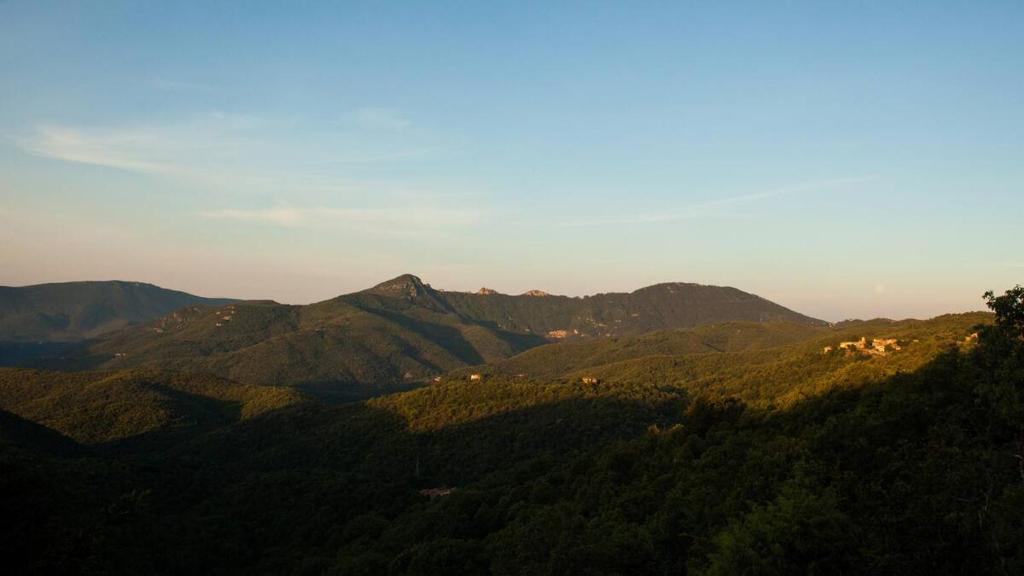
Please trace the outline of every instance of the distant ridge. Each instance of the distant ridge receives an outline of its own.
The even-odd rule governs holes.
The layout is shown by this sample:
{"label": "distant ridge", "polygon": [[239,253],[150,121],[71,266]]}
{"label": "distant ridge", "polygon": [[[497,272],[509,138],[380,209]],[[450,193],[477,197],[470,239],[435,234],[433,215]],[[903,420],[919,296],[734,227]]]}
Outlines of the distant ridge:
{"label": "distant ridge", "polygon": [[218,298],[205,298],[140,282],[116,281],[84,281],[43,284],[20,287],[0,287],[0,342],[22,342],[33,341],[56,342],[80,340],[97,337],[132,324],[154,319],[180,308],[195,305],[220,305],[233,300]]}
{"label": "distant ridge", "polygon": [[[570,297],[536,292],[512,296],[487,289],[478,293],[438,291],[415,275],[404,274],[367,289],[306,306],[283,305],[272,302],[236,302],[213,307],[189,306],[143,324],[111,332],[68,360],[72,365],[59,367],[119,369],[142,367],[210,373],[247,384],[267,384],[350,391],[356,397],[402,388],[452,370],[475,365],[498,362],[535,347],[554,342],[629,336],[729,322],[786,322],[815,328],[826,324],[738,289],[681,283],[660,284],[631,292]],[[41,361],[31,365],[50,366]]]}
{"label": "distant ridge", "polygon": [[489,289],[476,292],[442,292],[446,303],[461,314],[482,321],[492,322],[503,329],[544,335],[549,338],[604,337],[637,335],[656,330],[690,328],[701,325],[734,321],[765,322],[783,321],[814,326],[826,326],[826,322],[799,313],[755,295],[730,287],[722,287],[680,282],[656,284],[627,293],[602,293],[579,297],[553,295],[541,290],[531,290],[517,296],[504,294]]}

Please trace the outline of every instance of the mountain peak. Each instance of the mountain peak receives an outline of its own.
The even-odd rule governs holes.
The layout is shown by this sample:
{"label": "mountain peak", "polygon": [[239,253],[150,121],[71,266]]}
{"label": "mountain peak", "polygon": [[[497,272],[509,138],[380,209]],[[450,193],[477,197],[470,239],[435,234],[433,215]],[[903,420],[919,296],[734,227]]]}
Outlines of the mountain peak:
{"label": "mountain peak", "polygon": [[534,289],[523,293],[522,296],[541,297],[545,297],[550,296],[550,294],[541,290]]}
{"label": "mountain peak", "polygon": [[386,296],[397,297],[413,297],[422,296],[431,292],[432,290],[429,284],[425,284],[419,277],[411,274],[403,274],[397,277],[379,284],[366,291],[367,292]]}
{"label": "mountain peak", "polygon": [[496,290],[489,288],[485,287],[481,287],[476,293],[476,294],[481,295],[494,295],[499,294]]}

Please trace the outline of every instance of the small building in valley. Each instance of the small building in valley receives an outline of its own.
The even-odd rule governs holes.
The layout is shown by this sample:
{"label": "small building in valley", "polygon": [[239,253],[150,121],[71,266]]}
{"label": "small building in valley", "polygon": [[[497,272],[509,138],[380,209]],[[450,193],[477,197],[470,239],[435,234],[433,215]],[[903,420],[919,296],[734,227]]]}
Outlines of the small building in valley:
{"label": "small building in valley", "polygon": [[419,490],[419,494],[427,497],[431,499],[448,496],[455,491],[455,488],[441,487],[431,488],[423,489]]}
{"label": "small building in valley", "polygon": [[[859,340],[842,342],[838,344],[838,348],[849,354],[859,353],[874,356],[886,356],[889,352],[902,350],[896,338],[874,338],[869,341],[867,337],[861,337]],[[832,347],[824,347],[823,353],[831,353]]]}

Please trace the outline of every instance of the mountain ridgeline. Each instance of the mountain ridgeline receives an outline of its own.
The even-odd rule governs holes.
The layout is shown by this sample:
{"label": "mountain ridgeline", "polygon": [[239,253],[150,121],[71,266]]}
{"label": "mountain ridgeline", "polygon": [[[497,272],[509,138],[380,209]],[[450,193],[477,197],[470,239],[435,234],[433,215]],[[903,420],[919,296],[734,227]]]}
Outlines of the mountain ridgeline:
{"label": "mountain ridgeline", "polygon": [[244,383],[299,386],[340,395],[360,397],[399,389],[452,370],[501,361],[532,348],[558,341],[579,341],[637,335],[657,330],[679,330],[710,323],[737,321],[763,323],[788,322],[812,331],[826,324],[737,289],[685,284],[661,284],[626,294],[602,294],[585,297],[550,296],[536,291],[516,296],[493,293],[467,293],[436,290],[413,275],[404,275],[366,290],[305,306],[285,305],[267,301],[230,302],[217,306],[189,306],[155,320],[114,332],[69,355],[62,367],[116,369],[143,367],[209,373]]}
{"label": "mountain ridgeline", "polygon": [[688,328],[706,324],[734,321],[761,322],[790,322],[812,326],[824,326],[823,322],[798,313],[762,298],[731,287],[707,286],[689,283],[663,283],[639,289],[630,293],[607,293],[577,298],[550,295],[537,291],[515,296],[481,290],[477,293],[443,292],[442,297],[460,314],[510,330],[542,334],[551,339],[570,339],[582,337],[612,337],[637,335],[658,330]]}
{"label": "mountain ridgeline", "polygon": [[232,300],[205,298],[144,283],[119,281],[87,281],[45,284],[21,287],[0,286],[0,342],[66,342],[98,337],[134,323],[148,321],[187,306],[227,304]]}

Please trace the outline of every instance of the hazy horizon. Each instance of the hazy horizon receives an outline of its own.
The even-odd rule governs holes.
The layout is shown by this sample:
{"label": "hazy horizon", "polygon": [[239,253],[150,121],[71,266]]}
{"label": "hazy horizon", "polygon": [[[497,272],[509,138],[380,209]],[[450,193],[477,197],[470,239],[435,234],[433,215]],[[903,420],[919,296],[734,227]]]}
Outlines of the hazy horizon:
{"label": "hazy horizon", "polygon": [[355,3],[310,5],[187,3],[161,5],[0,2],[0,244],[0,285],[117,278],[205,295],[307,303],[362,289],[403,273],[414,273],[438,289],[472,291],[484,286],[512,295],[532,289],[573,296],[633,290],[663,281],[737,287],[818,319],[928,317],[983,308],[982,291],[1007,289],[1024,278],[1018,236],[1024,222],[1024,45],[1022,4],[834,5],[620,5],[520,3],[391,5]]}

